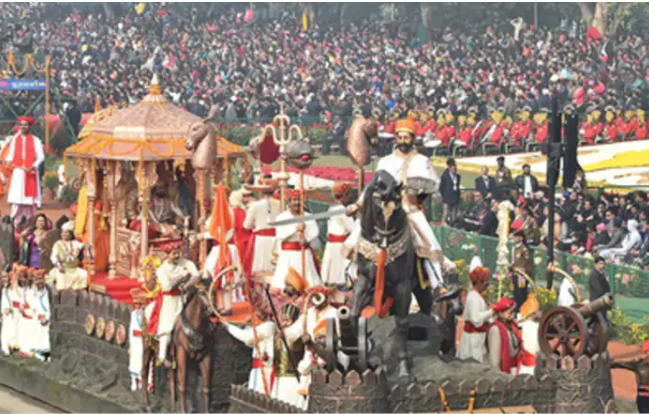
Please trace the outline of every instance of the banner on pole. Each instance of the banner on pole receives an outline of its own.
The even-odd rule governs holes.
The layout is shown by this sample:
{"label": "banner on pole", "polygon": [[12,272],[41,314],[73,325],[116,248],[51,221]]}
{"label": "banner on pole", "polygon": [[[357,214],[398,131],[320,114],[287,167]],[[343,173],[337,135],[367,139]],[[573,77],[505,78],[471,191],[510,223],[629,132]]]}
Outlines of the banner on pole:
{"label": "banner on pole", "polygon": [[46,90],[46,81],[43,79],[0,79],[0,90],[5,91],[42,91]]}

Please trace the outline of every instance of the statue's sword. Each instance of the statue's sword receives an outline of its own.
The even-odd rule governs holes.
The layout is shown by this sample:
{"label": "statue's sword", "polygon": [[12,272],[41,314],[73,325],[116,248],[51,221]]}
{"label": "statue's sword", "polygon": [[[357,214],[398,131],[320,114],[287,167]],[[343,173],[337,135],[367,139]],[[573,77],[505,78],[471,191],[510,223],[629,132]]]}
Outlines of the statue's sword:
{"label": "statue's sword", "polygon": [[294,217],[289,219],[281,220],[269,223],[268,225],[272,227],[276,227],[304,222],[313,221],[319,221],[324,220],[329,218],[346,214],[346,208],[340,207],[341,208],[332,209],[328,211],[320,213]]}

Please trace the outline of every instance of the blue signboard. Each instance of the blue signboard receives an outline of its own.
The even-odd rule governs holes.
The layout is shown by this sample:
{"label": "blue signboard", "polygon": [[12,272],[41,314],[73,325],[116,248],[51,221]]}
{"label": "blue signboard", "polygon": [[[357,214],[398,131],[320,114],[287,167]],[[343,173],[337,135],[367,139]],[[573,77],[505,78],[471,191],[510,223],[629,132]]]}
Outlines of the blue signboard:
{"label": "blue signboard", "polygon": [[41,79],[0,79],[0,90],[7,91],[44,91],[46,88],[46,84],[45,80]]}

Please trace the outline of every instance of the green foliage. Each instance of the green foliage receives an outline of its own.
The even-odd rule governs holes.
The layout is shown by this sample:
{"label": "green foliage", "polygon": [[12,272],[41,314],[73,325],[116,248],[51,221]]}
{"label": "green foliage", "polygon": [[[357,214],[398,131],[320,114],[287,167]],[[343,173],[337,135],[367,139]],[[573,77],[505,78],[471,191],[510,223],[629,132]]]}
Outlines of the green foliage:
{"label": "green foliage", "polygon": [[60,157],[55,154],[50,153],[46,153],[45,156],[44,167],[45,165],[45,171],[48,172],[53,171],[57,171],[60,164],[61,164],[62,160]]}
{"label": "green foliage", "polygon": [[50,171],[46,173],[45,174],[43,178],[43,186],[49,190],[53,192],[56,189],[59,184],[58,175],[55,171]]}
{"label": "green foliage", "polygon": [[546,312],[552,308],[557,306],[558,301],[558,297],[556,289],[548,289],[541,286],[536,286],[536,295],[542,312]]}
{"label": "green foliage", "polygon": [[78,191],[74,191],[70,186],[66,186],[63,190],[60,197],[59,201],[63,202],[64,203],[71,203],[77,200],[79,195]]}
{"label": "green foliage", "polygon": [[649,317],[645,317],[641,323],[636,323],[618,307],[614,307],[611,313],[609,313],[611,325],[613,326],[613,333],[612,337],[616,340],[628,345],[642,345],[645,340],[649,339]]}

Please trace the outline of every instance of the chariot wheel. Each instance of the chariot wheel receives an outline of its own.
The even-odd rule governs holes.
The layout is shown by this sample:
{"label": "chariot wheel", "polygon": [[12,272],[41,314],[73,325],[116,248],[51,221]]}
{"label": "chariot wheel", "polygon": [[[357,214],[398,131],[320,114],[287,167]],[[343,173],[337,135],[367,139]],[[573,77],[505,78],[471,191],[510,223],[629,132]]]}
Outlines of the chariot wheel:
{"label": "chariot wheel", "polygon": [[555,354],[561,356],[569,356],[577,358],[585,354],[588,348],[590,336],[588,324],[581,314],[575,308],[560,307],[556,307],[547,312],[542,319],[539,326],[539,343],[541,351],[547,355]]}
{"label": "chariot wheel", "polygon": [[[586,350],[587,355],[594,355],[606,351],[609,337],[608,325],[602,312],[598,312],[588,320],[587,325],[588,325],[589,337],[588,346]],[[584,306],[584,305],[580,303],[572,304],[572,308],[578,309]]]}
{"label": "chariot wheel", "polygon": [[326,349],[326,353],[325,357],[327,370],[332,373],[336,369],[337,363],[337,346],[338,340],[336,332],[336,322],[335,318],[327,318],[327,326]]}

